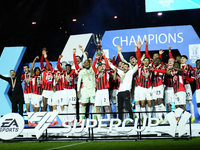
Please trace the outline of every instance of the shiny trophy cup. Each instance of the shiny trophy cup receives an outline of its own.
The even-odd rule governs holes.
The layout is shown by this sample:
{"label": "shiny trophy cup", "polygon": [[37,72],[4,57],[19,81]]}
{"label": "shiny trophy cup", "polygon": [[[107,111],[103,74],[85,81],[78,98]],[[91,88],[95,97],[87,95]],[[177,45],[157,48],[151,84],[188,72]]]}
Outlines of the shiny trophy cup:
{"label": "shiny trophy cup", "polygon": [[94,34],[93,36],[95,45],[97,46],[96,50],[96,54],[100,56],[99,61],[98,59],[98,64],[101,64],[102,54],[102,48],[101,44],[102,40],[102,35],[100,34]]}

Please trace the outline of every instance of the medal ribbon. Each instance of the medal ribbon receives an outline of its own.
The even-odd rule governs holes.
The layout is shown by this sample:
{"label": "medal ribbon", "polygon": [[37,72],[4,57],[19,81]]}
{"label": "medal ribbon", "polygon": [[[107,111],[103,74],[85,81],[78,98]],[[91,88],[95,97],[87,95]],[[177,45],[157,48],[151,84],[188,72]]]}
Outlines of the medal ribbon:
{"label": "medal ribbon", "polygon": [[[30,82],[30,77],[31,77],[30,73],[26,75],[25,73],[25,80],[27,83],[28,85]],[[26,76],[29,75],[28,79],[26,79]]]}
{"label": "medal ribbon", "polygon": [[66,79],[69,83],[70,81],[70,77],[71,76],[67,75],[67,71],[66,73]]}
{"label": "medal ribbon", "polygon": [[12,87],[14,90],[16,83],[16,78],[14,78],[14,82],[13,83],[13,78],[11,78]]}
{"label": "medal ribbon", "polygon": [[86,70],[87,74],[90,79],[91,68],[90,70],[89,68],[89,74],[86,68]]}

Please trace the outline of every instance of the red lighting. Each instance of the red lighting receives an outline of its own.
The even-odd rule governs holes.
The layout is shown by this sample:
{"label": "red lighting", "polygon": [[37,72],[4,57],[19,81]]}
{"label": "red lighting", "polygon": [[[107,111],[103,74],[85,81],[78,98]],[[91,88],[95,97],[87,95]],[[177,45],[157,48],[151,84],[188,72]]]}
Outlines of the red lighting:
{"label": "red lighting", "polygon": [[117,16],[114,16],[114,19],[117,19]]}
{"label": "red lighting", "polygon": [[36,23],[37,22],[32,22],[32,25],[35,25]]}
{"label": "red lighting", "polygon": [[73,22],[76,22],[78,20],[76,19],[72,19]]}

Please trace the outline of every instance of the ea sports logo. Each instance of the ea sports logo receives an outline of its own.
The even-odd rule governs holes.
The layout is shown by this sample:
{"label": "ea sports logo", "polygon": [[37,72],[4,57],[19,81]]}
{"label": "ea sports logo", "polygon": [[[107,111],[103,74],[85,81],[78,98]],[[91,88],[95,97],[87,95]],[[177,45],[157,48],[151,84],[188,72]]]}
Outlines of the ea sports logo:
{"label": "ea sports logo", "polygon": [[0,119],[0,139],[2,139],[7,140],[12,139],[18,136],[22,131],[24,127],[24,121],[22,117],[18,114],[14,113],[11,113],[6,115],[1,118]]}

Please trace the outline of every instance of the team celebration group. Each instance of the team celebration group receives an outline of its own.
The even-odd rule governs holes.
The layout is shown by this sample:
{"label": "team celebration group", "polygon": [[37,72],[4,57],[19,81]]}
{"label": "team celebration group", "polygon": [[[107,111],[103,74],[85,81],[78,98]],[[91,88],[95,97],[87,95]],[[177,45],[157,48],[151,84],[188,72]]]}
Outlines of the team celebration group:
{"label": "team celebration group", "polygon": [[[134,118],[139,118],[139,113],[136,112],[142,112],[140,118],[149,118],[154,117],[158,118],[160,124],[164,124],[168,122],[165,110],[171,111],[171,105],[175,103],[175,109],[179,107],[186,110],[186,105],[189,103],[191,115],[192,113],[191,121],[195,123],[194,107],[192,100],[192,91],[190,83],[196,80],[196,95],[197,109],[200,116],[200,81],[199,77],[200,71],[200,60],[196,60],[196,68],[186,63],[188,59],[186,55],[178,56],[174,59],[171,52],[171,48],[169,45],[169,58],[168,63],[162,62],[162,54],[165,52],[161,49],[158,53],[154,53],[152,59],[150,56],[148,50],[148,38],[145,41],[145,54],[141,55],[140,51],[142,47],[141,41],[135,45],[135,57],[131,55],[128,63],[122,55],[122,47],[117,44],[118,58],[118,66],[115,62],[116,56],[112,59],[106,58],[102,50],[101,54],[96,54],[95,61],[90,57],[87,58],[88,53],[79,45],[79,49],[83,52],[82,58],[76,55],[76,49],[73,49],[73,53],[74,67],[67,63],[63,68],[63,64],[60,61],[63,55],[60,55],[55,69],[52,67],[47,58],[47,52],[46,48],[42,48],[42,55],[40,59],[40,67],[34,67],[35,63],[39,56],[34,59],[31,68],[27,65],[23,66],[24,72],[21,76],[15,76],[15,71],[11,69],[10,73],[11,77],[9,79],[0,75],[1,78],[9,82],[11,86],[13,94],[17,89],[17,82],[20,82],[24,81],[24,93],[23,95],[26,106],[26,111],[29,112],[31,103],[34,112],[43,111],[47,111],[48,106],[50,111],[59,111],[59,119],[67,124],[65,120],[72,120],[71,125],[77,117],[76,115],[67,115],[65,114],[72,113],[76,114],[77,104],[80,115],[79,126],[85,118],[86,108],[89,104],[90,112],[95,113],[92,117],[98,120],[104,118],[105,116],[97,113],[106,112],[107,119],[116,118],[123,120],[129,117],[134,120]],[[16,107],[22,101],[17,99],[17,95],[11,97],[13,113],[14,112],[18,111]],[[58,124],[57,117],[54,122],[52,122],[51,126]],[[37,122],[31,123],[29,122],[28,126],[36,126]],[[111,105],[115,107],[117,115],[113,115],[112,113],[114,109]],[[135,106],[134,112],[132,105],[133,100],[134,102]],[[44,60],[47,64],[44,66]],[[20,81],[16,80],[20,78]]]}

